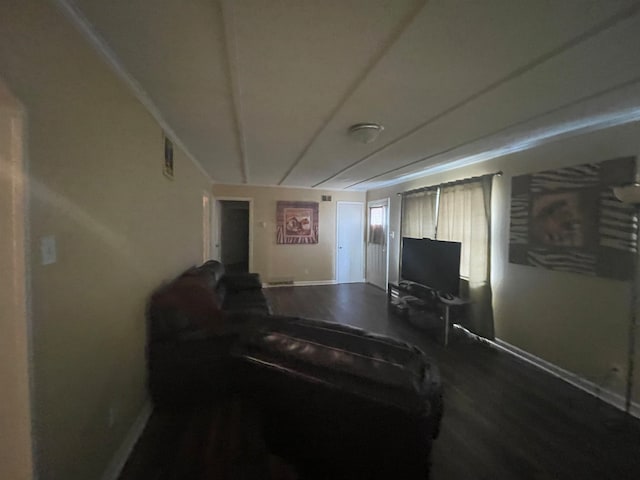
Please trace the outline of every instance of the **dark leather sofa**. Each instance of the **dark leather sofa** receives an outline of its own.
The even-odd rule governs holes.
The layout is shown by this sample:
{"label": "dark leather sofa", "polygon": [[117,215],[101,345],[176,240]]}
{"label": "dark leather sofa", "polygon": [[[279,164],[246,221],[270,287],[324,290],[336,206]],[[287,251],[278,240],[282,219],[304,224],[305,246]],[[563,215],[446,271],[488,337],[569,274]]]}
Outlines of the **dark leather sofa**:
{"label": "dark leather sofa", "polygon": [[214,295],[223,311],[231,313],[238,312],[245,313],[249,312],[267,315],[271,313],[271,308],[262,290],[262,285],[259,275],[254,273],[227,273],[222,263],[214,260],[210,260],[199,267],[189,270],[186,274],[201,278],[207,282],[210,289],[215,291]]}
{"label": "dark leather sofa", "polygon": [[332,322],[271,315],[257,276],[225,276],[220,264],[208,262],[203,266],[190,270],[153,294],[148,310],[149,330],[148,359],[150,392],[156,405],[192,405],[237,395],[259,406],[263,413],[265,438],[272,452],[294,463],[304,478],[426,478],[431,441],[437,436],[443,409],[439,371],[419,349],[403,342]]}
{"label": "dark leather sofa", "polygon": [[229,393],[228,383],[231,361],[229,349],[238,339],[237,327],[248,314],[264,317],[270,315],[271,309],[262,289],[260,277],[256,274],[226,274],[223,264],[213,260],[188,270],[153,292],[147,307],[147,350],[148,384],[152,398],[156,404],[171,405],[191,403],[195,401],[205,402],[212,398]]}

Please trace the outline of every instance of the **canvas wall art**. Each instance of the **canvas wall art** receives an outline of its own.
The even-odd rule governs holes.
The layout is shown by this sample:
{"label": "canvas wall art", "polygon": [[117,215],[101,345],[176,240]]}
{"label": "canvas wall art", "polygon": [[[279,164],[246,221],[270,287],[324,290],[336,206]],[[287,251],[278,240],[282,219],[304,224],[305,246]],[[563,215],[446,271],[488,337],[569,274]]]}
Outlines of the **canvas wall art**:
{"label": "canvas wall art", "polygon": [[277,244],[318,244],[318,218],[319,204],[315,202],[279,201],[277,203],[276,221],[277,223]]}
{"label": "canvas wall art", "polygon": [[591,164],[587,164],[513,177],[512,183],[509,261],[513,263],[562,271],[626,280],[632,279],[638,225],[633,206],[623,204],[614,197],[612,186],[631,183],[635,175],[635,158],[627,157]]}

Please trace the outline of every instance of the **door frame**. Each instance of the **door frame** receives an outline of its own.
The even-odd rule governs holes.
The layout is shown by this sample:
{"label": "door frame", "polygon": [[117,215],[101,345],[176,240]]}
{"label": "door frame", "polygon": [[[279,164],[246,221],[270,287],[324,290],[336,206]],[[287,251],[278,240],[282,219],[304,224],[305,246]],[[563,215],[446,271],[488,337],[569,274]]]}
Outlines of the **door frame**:
{"label": "door frame", "polygon": [[249,228],[248,243],[249,241],[248,254],[249,258],[248,263],[248,268],[249,272],[253,272],[253,258],[254,232],[253,226],[254,210],[254,199],[251,197],[216,196],[214,195],[213,200],[215,203],[215,215],[216,217],[212,223],[215,227],[216,233],[211,237],[215,239],[215,243],[214,248],[217,249],[217,259],[221,262],[221,229],[222,227],[220,215],[221,209],[221,201],[243,201],[249,203]]}
{"label": "door frame", "polygon": [[10,243],[0,251],[0,255],[8,255],[4,260],[10,267],[11,284],[8,288],[10,322],[4,326],[9,329],[11,336],[10,346],[6,351],[13,361],[0,366],[0,371],[4,366],[7,370],[2,372],[3,381],[9,382],[8,386],[15,395],[13,403],[9,400],[6,412],[10,418],[19,419],[9,435],[13,443],[10,456],[13,461],[3,467],[9,469],[0,471],[2,475],[36,477],[36,437],[34,433],[34,395],[33,336],[30,259],[29,218],[29,190],[27,140],[27,112],[0,77],[0,115],[6,116],[10,122],[9,144],[10,154],[7,163],[0,168],[0,176],[4,172],[11,172],[4,178],[0,178],[0,184],[5,182],[9,187],[9,203],[6,205],[9,215],[4,215],[6,222],[0,221],[0,230],[9,232]]}
{"label": "door frame", "polygon": [[204,190],[202,196],[202,204],[203,212],[202,210],[203,232],[203,262],[209,261],[212,257],[213,251],[213,210],[214,208],[212,195],[208,190]]}
{"label": "door frame", "polygon": [[[366,219],[365,223],[366,233],[366,241],[368,245],[368,233],[370,229],[369,221],[370,219],[370,208],[378,206],[386,206],[386,217],[385,246],[386,244],[385,275],[384,290],[388,292],[389,274],[390,244],[390,208],[391,202],[389,197],[380,199],[367,201]],[[366,254],[365,257],[366,272],[368,273],[369,262],[368,261],[368,254]],[[367,247],[364,252],[368,253],[368,249]],[[367,278],[365,275],[365,280],[369,283]]]}
{"label": "door frame", "polygon": [[336,218],[335,241],[335,252],[334,265],[335,269],[334,280],[338,284],[338,250],[339,246],[338,244],[339,238],[338,234],[340,221],[340,212],[339,205],[344,204],[350,204],[359,205],[361,208],[362,224],[365,228],[361,233],[361,247],[362,263],[361,280],[357,280],[352,282],[345,282],[348,283],[361,283],[366,282],[366,241],[365,237],[367,221],[364,202],[354,201],[336,201]]}

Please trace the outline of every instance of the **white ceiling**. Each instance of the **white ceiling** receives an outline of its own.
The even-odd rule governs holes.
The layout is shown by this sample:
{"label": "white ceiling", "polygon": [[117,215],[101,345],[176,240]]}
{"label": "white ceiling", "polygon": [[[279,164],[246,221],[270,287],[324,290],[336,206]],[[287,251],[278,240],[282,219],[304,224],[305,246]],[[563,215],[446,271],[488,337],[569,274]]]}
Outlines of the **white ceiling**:
{"label": "white ceiling", "polygon": [[[640,119],[640,1],[634,0],[113,0],[56,0],[120,71],[175,138],[216,182],[331,188],[368,189],[417,174],[454,167],[579,132]],[[377,142],[365,146],[347,136],[348,126],[361,122],[378,122],[386,127]]]}

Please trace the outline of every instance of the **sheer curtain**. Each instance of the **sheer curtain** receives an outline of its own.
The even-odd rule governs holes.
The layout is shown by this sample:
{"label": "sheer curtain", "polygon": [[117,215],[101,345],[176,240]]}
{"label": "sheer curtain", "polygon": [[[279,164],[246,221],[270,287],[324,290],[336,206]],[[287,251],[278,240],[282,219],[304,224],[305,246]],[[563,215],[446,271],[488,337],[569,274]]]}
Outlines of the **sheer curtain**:
{"label": "sheer curtain", "polygon": [[470,329],[476,333],[488,338],[494,338],[492,299],[490,276],[490,253],[491,193],[492,177],[485,177],[476,181],[443,187],[441,190],[438,216],[437,239],[462,242],[461,261],[461,296],[471,299],[470,312]]}
{"label": "sheer curtain", "polygon": [[435,238],[436,214],[436,208],[437,190],[430,190],[403,196],[402,213],[402,219],[401,224],[403,237],[422,238]]}

